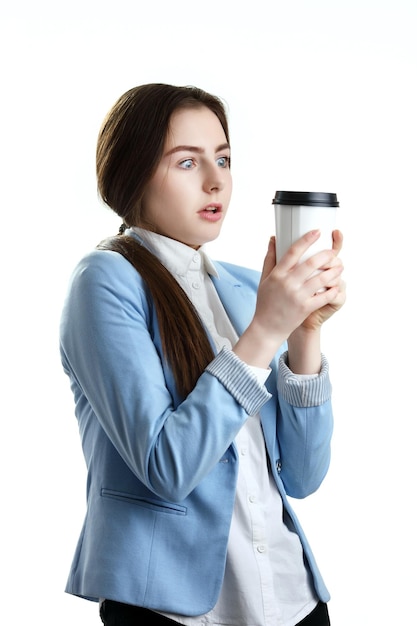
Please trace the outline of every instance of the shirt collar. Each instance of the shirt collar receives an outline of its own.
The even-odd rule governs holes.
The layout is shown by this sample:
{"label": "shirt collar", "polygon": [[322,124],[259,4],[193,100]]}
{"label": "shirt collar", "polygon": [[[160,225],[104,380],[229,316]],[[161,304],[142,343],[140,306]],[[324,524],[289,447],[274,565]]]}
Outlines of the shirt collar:
{"label": "shirt collar", "polygon": [[[126,231],[127,235],[131,231],[138,235],[142,242],[161,262],[173,275],[183,275],[191,269],[200,269],[217,278],[218,274],[215,266],[205,251],[204,246],[196,250],[178,241],[139,227],[132,227]],[[198,261],[198,266],[195,262]]]}

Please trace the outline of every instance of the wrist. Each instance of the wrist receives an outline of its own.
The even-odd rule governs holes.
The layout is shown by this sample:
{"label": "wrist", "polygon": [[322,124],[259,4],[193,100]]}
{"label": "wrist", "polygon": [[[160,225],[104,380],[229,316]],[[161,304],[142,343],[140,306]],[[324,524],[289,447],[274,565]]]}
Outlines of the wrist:
{"label": "wrist", "polygon": [[270,364],[279,348],[286,339],[286,336],[270,336],[254,319],[235,345],[233,350],[238,357],[248,365],[265,369],[269,368]]}
{"label": "wrist", "polygon": [[299,327],[288,337],[288,365],[292,372],[298,374],[315,374],[320,372],[321,366],[320,330],[312,330]]}

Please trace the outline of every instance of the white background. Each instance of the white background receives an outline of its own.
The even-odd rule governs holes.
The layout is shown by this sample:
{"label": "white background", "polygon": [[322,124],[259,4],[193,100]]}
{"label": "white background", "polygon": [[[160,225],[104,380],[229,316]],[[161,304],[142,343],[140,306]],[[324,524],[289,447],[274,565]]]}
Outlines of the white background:
{"label": "white background", "polygon": [[9,624],[83,625],[98,624],[97,606],[62,592],[85,510],[85,474],[70,391],[58,360],[58,325],[69,274],[81,255],[118,228],[119,221],[97,199],[94,167],[95,141],[102,119],[115,100],[127,89],[145,82],[195,84],[224,98],[229,109],[233,155],[234,195],[222,238],[211,247],[211,256],[260,268],[274,224],[271,200],[277,188],[337,192],[340,201],[339,224],[345,235],[344,257],[349,299],[344,309],[324,328],[323,347],[331,361],[336,421],[331,469],[319,493],[294,505],[303,522],[333,597],[330,606],[333,626],[416,623],[415,581],[416,541],[414,429],[416,418],[415,367],[415,246],[417,112],[416,67],[417,3],[413,0],[281,0],[184,2],[127,0],[19,1],[2,4],[0,27],[1,79],[1,288],[2,294],[1,383],[2,387],[1,454],[2,500],[1,528],[2,612],[10,606]]}

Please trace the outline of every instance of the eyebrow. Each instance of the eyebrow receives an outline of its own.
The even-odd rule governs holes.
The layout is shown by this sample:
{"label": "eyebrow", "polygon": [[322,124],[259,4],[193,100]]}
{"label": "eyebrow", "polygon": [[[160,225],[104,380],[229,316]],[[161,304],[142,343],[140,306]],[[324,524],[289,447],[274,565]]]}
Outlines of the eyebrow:
{"label": "eyebrow", "polygon": [[[194,152],[200,154],[204,153],[204,149],[196,146],[186,145],[179,145],[166,152],[164,156],[168,156],[177,152],[183,152],[181,151],[190,152]],[[215,152],[221,151],[225,149],[230,149],[230,145],[227,142],[220,145],[216,148]]]}

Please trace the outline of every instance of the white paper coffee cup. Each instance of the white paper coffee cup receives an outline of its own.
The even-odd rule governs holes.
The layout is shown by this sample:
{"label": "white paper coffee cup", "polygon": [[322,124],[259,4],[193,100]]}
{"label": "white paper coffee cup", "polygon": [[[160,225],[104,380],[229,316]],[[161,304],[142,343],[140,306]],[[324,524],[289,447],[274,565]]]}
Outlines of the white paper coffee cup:
{"label": "white paper coffee cup", "polygon": [[332,233],[336,226],[337,207],[340,206],[335,193],[309,192],[277,191],[272,202],[275,209],[276,241],[276,258],[278,262],[293,243],[302,236],[308,232],[316,229],[320,230],[321,234],[318,240],[310,246],[299,262],[301,262],[318,252],[333,247]]}

